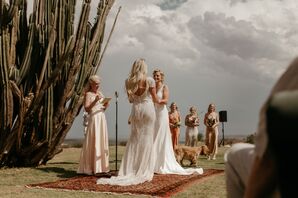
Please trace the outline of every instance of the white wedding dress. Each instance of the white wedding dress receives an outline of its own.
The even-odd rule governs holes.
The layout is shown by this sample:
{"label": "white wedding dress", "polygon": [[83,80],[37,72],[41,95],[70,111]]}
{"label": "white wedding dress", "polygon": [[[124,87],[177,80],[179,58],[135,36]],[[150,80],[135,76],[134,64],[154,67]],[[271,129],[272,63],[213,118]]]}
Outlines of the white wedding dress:
{"label": "white wedding dress", "polygon": [[[156,116],[155,128],[154,141],[155,157],[156,155],[155,163],[154,172],[162,174],[174,174],[187,175],[195,173],[203,174],[203,168],[192,168],[184,169],[176,160],[173,149],[172,145],[171,134],[169,124],[168,110],[165,104],[155,104]],[[162,99],[164,85],[157,91],[157,95],[159,99]]]}
{"label": "white wedding dress", "polygon": [[154,125],[156,117],[154,105],[151,96],[149,92],[149,87],[155,87],[155,82],[151,77],[147,77],[147,86],[145,92],[140,96],[134,95],[132,98],[132,106],[130,118],[131,124],[131,132],[130,136],[126,145],[126,150],[122,159],[118,176],[109,178],[102,178],[97,180],[97,184],[106,184],[126,186],[127,185],[133,185],[141,183],[152,180],[154,173],[154,160],[153,143]]}

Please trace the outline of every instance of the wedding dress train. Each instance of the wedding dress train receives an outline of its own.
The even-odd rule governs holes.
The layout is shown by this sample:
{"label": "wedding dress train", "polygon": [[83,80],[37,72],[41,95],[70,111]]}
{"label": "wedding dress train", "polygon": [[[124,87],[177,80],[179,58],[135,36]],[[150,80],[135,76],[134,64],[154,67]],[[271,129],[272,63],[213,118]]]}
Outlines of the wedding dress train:
{"label": "wedding dress train", "polygon": [[[162,174],[174,174],[187,175],[195,173],[203,174],[203,168],[192,168],[184,169],[176,160],[172,145],[171,134],[170,130],[169,123],[168,111],[166,105],[162,104],[155,104],[156,116],[155,128],[154,141],[154,150],[156,158],[155,163],[154,172]],[[157,91],[157,95],[161,100],[164,85]]]}
{"label": "wedding dress train", "polygon": [[152,180],[154,173],[154,163],[153,140],[155,117],[156,119],[154,105],[152,99],[150,95],[149,88],[155,86],[155,81],[151,78],[147,78],[147,82],[146,91],[140,96],[134,95],[132,99],[132,108],[130,117],[131,125],[131,132],[130,136],[126,145],[126,149],[124,155],[122,159],[118,176],[109,178],[102,178],[97,180],[97,184],[106,184],[126,186],[127,185],[133,185],[141,183]]}

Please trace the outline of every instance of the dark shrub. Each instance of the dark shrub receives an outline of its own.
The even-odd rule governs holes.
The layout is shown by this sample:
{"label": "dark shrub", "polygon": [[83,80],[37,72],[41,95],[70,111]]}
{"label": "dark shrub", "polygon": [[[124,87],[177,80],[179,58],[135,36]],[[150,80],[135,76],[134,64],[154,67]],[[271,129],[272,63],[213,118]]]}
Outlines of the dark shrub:
{"label": "dark shrub", "polygon": [[256,134],[255,133],[250,135],[249,134],[246,138],[246,141],[244,142],[254,144],[255,142],[255,138]]}
{"label": "dark shrub", "polygon": [[203,142],[203,134],[202,133],[198,133],[197,137],[197,141],[201,142],[202,140]]}

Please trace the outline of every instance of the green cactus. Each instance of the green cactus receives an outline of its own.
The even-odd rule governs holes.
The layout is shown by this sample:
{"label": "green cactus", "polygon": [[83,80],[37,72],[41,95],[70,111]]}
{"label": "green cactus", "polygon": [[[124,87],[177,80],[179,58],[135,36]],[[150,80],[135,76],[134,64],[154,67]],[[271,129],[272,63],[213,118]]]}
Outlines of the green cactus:
{"label": "green cactus", "polygon": [[33,11],[29,18],[29,25],[27,21],[27,0],[11,0],[9,4],[4,0],[0,0],[0,95],[1,99],[0,104],[0,128],[0,167],[27,166],[36,166],[45,163],[61,151],[61,145],[82,106],[84,90],[89,76],[97,71],[104,52],[101,48],[103,41],[106,20],[109,12],[115,0],[101,0],[98,4],[98,12],[93,26],[88,21],[90,10],[90,0],[84,0],[76,33],[74,30],[75,0],[34,0]]}

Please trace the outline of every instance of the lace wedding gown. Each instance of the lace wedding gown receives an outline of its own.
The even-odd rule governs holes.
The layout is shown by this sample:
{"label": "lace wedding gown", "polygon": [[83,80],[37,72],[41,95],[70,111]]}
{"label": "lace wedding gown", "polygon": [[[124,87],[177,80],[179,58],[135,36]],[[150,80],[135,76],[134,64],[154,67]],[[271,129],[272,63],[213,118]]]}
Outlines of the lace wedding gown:
{"label": "lace wedding gown", "polygon": [[131,132],[130,136],[126,145],[126,149],[121,163],[119,172],[117,177],[106,178],[102,178],[97,180],[97,184],[106,184],[126,186],[127,185],[133,185],[141,183],[152,180],[154,173],[154,160],[153,145],[154,123],[156,118],[155,113],[154,105],[149,91],[149,87],[154,87],[155,83],[152,78],[148,77],[147,80],[147,86],[145,92],[140,96],[135,95],[131,98],[133,99],[132,106],[130,118],[131,124]]}
{"label": "lace wedding gown", "polygon": [[[196,173],[202,174],[204,169],[200,168],[192,168],[184,169],[176,160],[173,149],[172,145],[171,134],[169,124],[168,110],[165,104],[155,104],[156,116],[155,128],[154,141],[155,157],[156,155],[155,163],[154,172],[162,174],[177,174],[186,175]],[[157,96],[161,99],[162,97],[164,85],[157,91]]]}

